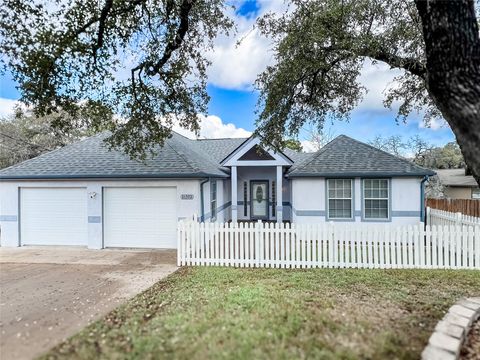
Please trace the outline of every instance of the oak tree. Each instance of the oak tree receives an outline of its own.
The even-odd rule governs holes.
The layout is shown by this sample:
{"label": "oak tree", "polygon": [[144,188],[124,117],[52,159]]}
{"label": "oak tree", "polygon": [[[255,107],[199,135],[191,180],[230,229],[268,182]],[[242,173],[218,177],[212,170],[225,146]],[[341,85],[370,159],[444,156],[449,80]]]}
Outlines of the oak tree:
{"label": "oak tree", "polygon": [[422,113],[427,124],[434,119],[442,118],[447,121],[455,135],[467,163],[472,170],[476,179],[480,184],[480,43],[477,13],[479,6],[472,0],[392,0],[388,1],[370,0],[291,0],[290,10],[280,14],[267,14],[258,20],[258,25],[262,32],[272,38],[276,62],[257,77],[256,86],[260,92],[258,125],[257,132],[268,142],[280,147],[282,136],[295,136],[306,122],[320,126],[327,120],[348,120],[350,113],[364,97],[365,89],[358,79],[365,62],[382,63],[401,71],[395,79],[395,85],[387,89],[384,100],[387,108],[399,102],[397,121],[404,121],[413,111]]}
{"label": "oak tree", "polygon": [[70,119],[81,113],[88,113],[93,127],[110,129],[113,135],[107,140],[111,146],[122,146],[126,153],[132,156],[143,156],[155,144],[161,144],[170,136],[173,122],[193,131],[199,131],[199,115],[207,112],[206,72],[209,62],[205,55],[217,34],[230,31],[233,25],[231,20],[226,16],[224,0],[76,0],[70,1],[2,0],[0,7],[0,60],[18,83],[22,101],[34,109],[35,115],[42,116],[56,112],[67,114],[54,124],[59,128],[68,127]]}

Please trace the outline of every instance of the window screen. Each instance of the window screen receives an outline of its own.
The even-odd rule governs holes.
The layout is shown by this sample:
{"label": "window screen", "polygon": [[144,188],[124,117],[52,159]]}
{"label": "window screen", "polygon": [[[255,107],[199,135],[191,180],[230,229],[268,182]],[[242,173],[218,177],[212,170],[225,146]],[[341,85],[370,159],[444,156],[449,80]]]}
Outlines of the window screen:
{"label": "window screen", "polygon": [[364,217],[367,219],[389,219],[389,184],[387,179],[364,179]]}
{"label": "window screen", "polygon": [[329,179],[327,184],[328,200],[328,219],[339,219],[352,218],[352,179]]}
{"label": "window screen", "polygon": [[211,194],[211,198],[210,196],[211,202],[211,218],[213,222],[214,220],[215,222],[217,213],[216,214],[217,206],[217,185],[216,180],[212,180],[210,184],[211,184],[210,190]]}

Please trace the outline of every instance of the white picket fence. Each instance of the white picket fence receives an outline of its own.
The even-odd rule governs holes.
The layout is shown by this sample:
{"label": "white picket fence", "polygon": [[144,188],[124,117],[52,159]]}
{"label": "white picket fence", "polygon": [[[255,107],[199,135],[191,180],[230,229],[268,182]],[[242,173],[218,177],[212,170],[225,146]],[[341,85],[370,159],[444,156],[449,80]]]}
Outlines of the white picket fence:
{"label": "white picket fence", "polygon": [[480,226],[426,226],[422,223],[416,226],[396,226],[391,224],[381,225],[325,223],[311,224],[244,223],[206,223],[189,220],[183,220],[178,223],[178,266],[193,265],[216,266],[296,268],[326,267],[331,268],[423,268],[448,269],[480,269]]}
{"label": "white picket fence", "polygon": [[426,213],[427,217],[426,222],[429,225],[438,225],[436,226],[452,225],[480,226],[480,218],[471,216],[465,215],[459,212],[450,212],[433,208],[427,207],[427,211]]}

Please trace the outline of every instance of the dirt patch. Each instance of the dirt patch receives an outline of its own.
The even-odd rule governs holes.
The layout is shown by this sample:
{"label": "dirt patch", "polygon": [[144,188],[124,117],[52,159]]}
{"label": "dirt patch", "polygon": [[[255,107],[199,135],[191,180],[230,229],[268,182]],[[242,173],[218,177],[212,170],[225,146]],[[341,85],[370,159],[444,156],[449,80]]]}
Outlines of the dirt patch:
{"label": "dirt patch", "polygon": [[59,256],[52,255],[53,249],[31,249],[19,249],[7,257],[3,252],[0,263],[0,358],[9,359],[26,359],[39,355],[113,309],[133,296],[149,287],[176,269],[174,264],[175,252],[114,250],[98,251],[60,249]]}

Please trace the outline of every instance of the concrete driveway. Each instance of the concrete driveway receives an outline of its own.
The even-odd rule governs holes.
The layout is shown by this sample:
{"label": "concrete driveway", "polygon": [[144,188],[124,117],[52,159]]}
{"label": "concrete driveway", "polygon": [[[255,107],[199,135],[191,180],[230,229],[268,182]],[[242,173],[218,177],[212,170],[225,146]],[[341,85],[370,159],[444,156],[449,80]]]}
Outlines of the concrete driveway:
{"label": "concrete driveway", "polygon": [[176,270],[176,250],[91,250],[73,247],[24,247],[20,248],[0,248],[0,359],[27,359],[39,355],[64,339],[70,336],[130,298]]}

